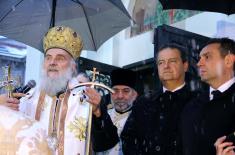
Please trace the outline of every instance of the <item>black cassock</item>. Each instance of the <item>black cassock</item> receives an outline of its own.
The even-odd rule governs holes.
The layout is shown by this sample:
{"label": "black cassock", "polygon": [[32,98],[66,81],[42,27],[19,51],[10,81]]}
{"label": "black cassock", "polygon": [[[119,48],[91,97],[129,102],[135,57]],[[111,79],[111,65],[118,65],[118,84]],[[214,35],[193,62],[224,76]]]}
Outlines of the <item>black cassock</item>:
{"label": "black cassock", "polygon": [[123,131],[121,135],[122,143],[124,154],[129,155],[137,155],[141,154],[148,155],[182,155],[182,148],[180,128],[181,113],[187,102],[191,99],[192,95],[191,91],[185,86],[178,91],[171,93],[173,92],[162,93],[162,90],[158,92],[154,93],[149,96],[139,98],[133,108],[132,112],[127,121]]}
{"label": "black cassock", "polygon": [[92,121],[92,128],[91,135],[92,147],[95,152],[102,152],[110,149],[116,145],[119,141],[118,133],[117,128],[113,123],[108,113],[107,108],[107,104],[109,101],[104,98],[102,98],[101,104],[100,109],[101,107],[101,117],[98,118],[94,115],[93,114]]}
{"label": "black cassock", "polygon": [[235,83],[229,89],[224,92],[217,98],[210,101],[209,98],[209,90],[208,90],[190,102],[185,108],[183,114],[182,129],[183,137],[184,155],[216,155],[216,150],[214,146],[216,139],[224,135],[227,135],[235,131]]}

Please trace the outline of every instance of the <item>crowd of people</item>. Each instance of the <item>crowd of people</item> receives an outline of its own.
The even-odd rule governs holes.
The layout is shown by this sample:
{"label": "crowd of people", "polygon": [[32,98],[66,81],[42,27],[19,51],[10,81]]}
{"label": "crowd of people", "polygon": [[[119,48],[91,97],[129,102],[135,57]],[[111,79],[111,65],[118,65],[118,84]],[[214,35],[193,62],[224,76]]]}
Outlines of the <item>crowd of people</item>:
{"label": "crowd of people", "polygon": [[[53,154],[64,155],[81,155],[86,154],[86,148],[89,113],[89,106],[92,105],[91,145],[92,153],[99,155],[215,155],[234,155],[235,144],[227,139],[228,135],[235,131],[235,79],[234,75],[235,61],[235,42],[227,38],[212,38],[203,48],[200,52],[200,57],[197,65],[201,81],[208,85],[208,89],[195,92],[192,91],[185,81],[185,74],[189,67],[187,52],[184,48],[172,43],[166,44],[157,51],[156,60],[157,72],[162,85],[160,89],[147,95],[138,95],[136,88],[136,72],[126,69],[117,69],[112,71],[111,76],[111,86],[114,91],[111,95],[110,101],[101,96],[93,87],[77,87],[73,89],[76,84],[90,81],[89,77],[83,73],[77,73],[77,67],[75,61],[80,55],[83,45],[82,39],[72,28],[61,26],[57,26],[50,29],[45,35],[43,42],[45,57],[42,69],[42,75],[40,85],[30,90],[27,94],[17,93],[13,93],[13,97],[9,98],[4,94],[0,95],[0,104],[13,110],[19,111],[34,120],[39,122],[46,131],[48,147],[52,150]],[[109,101],[112,105],[112,109],[106,108]]]}

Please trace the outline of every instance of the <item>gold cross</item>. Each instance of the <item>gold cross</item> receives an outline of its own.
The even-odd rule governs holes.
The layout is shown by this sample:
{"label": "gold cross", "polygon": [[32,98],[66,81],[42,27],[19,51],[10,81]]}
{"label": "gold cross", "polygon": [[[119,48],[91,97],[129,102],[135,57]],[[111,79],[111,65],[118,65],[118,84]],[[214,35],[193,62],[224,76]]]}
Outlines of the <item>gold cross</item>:
{"label": "gold cross", "polygon": [[6,81],[1,82],[5,85],[4,86],[7,91],[8,97],[12,97],[12,92],[14,88],[13,87],[13,80],[11,78],[11,69],[10,65],[6,65],[8,66],[3,67],[4,75],[4,80]]}
{"label": "gold cross", "polygon": [[94,82],[96,78],[96,75],[100,74],[98,73],[100,72],[96,71],[96,68],[93,68],[93,71],[91,71],[93,75],[92,76],[92,82]]}

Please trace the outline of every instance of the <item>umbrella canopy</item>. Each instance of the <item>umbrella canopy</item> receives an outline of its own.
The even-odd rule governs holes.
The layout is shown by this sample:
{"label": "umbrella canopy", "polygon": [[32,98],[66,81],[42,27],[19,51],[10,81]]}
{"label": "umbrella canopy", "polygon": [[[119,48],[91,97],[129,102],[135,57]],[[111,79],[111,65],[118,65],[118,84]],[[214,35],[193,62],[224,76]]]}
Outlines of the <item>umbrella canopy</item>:
{"label": "umbrella canopy", "polygon": [[159,0],[163,6],[163,9],[183,9],[192,10],[207,11],[223,13],[228,15],[233,14],[235,13],[235,1],[233,0]]}
{"label": "umbrella canopy", "polygon": [[114,35],[130,25],[130,16],[120,0],[9,0],[5,1],[1,0],[0,3],[0,35],[19,41],[41,50],[42,48],[42,39],[44,35],[50,27],[58,25],[62,25],[71,27],[80,34],[84,42],[84,49],[96,51],[104,42]]}

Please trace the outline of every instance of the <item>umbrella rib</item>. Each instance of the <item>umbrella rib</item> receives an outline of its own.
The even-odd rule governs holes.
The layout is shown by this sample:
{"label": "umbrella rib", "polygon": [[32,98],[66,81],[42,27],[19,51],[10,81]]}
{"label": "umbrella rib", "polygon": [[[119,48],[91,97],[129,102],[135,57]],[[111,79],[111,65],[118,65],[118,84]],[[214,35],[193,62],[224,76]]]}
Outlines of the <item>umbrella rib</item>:
{"label": "umbrella rib", "polygon": [[85,9],[84,8],[83,4],[78,0],[76,2],[81,5],[82,8],[85,15],[85,18],[87,22],[89,31],[91,35],[91,37],[95,50],[97,50],[97,47],[95,42],[94,39],[91,29],[89,19],[88,21],[88,17]]}
{"label": "umbrella rib", "polygon": [[[114,1],[109,0],[107,1],[111,3],[119,9],[119,10],[123,11],[128,18],[132,20],[134,21],[132,22],[135,22],[129,14],[129,12],[125,10],[123,10],[118,6],[117,5]],[[123,5],[123,3],[121,4]],[[123,6],[123,7],[124,7],[125,6]]]}
{"label": "umbrella rib", "polygon": [[56,10],[57,0],[53,0],[52,3],[52,11],[51,16],[50,27],[54,27],[55,25],[55,14]]}
{"label": "umbrella rib", "polygon": [[[14,9],[11,8],[0,20],[0,22]],[[24,0],[19,1],[16,5],[13,6],[16,7]]]}

